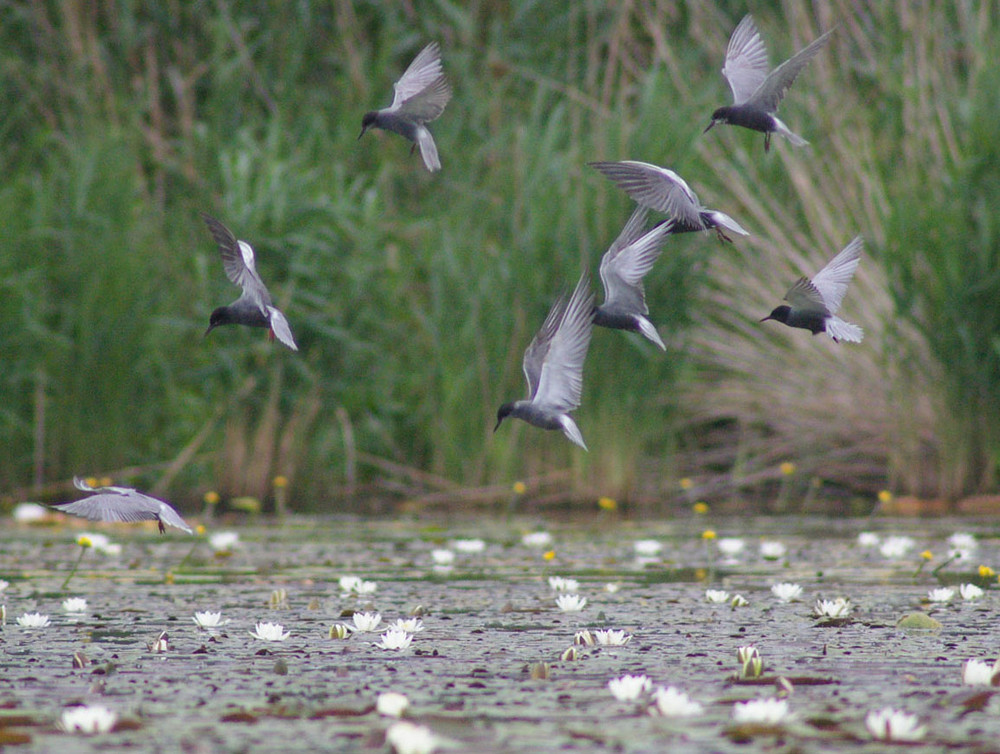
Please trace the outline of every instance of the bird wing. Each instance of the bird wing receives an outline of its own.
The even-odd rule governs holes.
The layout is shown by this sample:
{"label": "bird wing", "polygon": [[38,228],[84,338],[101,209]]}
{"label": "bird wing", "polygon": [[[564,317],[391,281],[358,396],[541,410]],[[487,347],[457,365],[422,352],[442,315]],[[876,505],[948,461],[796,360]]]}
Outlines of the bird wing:
{"label": "bird wing", "polygon": [[452,90],[443,72],[425,88],[408,99],[403,100],[395,112],[399,115],[424,123],[432,121],[439,117],[444,110],[452,95]]}
{"label": "bird wing", "polygon": [[622,307],[644,315],[648,313],[642,280],[651,269],[661,254],[664,240],[673,230],[673,220],[658,225],[637,239],[630,242],[625,248],[616,251],[614,246],[603,256],[600,268],[600,274],[605,290],[605,303]]}
{"label": "bird wing", "polygon": [[852,279],[859,264],[863,246],[862,236],[856,237],[839,253],[812,279],[812,285],[818,292],[824,305],[831,314],[835,314],[839,309],[848,286]]}
{"label": "bird wing", "polygon": [[161,501],[157,516],[161,524],[166,524],[182,530],[192,535],[193,531],[173,507],[166,503]]}
{"label": "bird wing", "polygon": [[698,227],[705,227],[699,214],[701,207],[698,198],[683,179],[672,170],[640,161],[620,161],[616,162],[593,162],[587,163],[614,182],[639,204],[659,212],[667,214],[678,221]]}
{"label": "bird wing", "polygon": [[802,276],[789,290],[784,298],[794,309],[806,312],[813,312],[827,316],[831,313],[825,303],[822,295],[810,279]]}
{"label": "bird wing", "polygon": [[727,80],[733,93],[734,103],[738,105],[746,102],[767,78],[769,67],[767,51],[751,16],[746,14],[734,31],[728,44],[722,73]]}
{"label": "bird wing", "polygon": [[767,75],[756,91],[751,94],[747,101],[761,107],[768,112],[776,112],[780,102],[798,75],[805,66],[820,50],[828,41],[833,32],[831,29],[780,65]]}
{"label": "bird wing", "polygon": [[[136,492],[137,498],[116,493],[105,493],[101,492],[71,503],[53,505],[60,511],[95,521],[118,522],[136,522],[155,518],[154,512],[158,509],[160,502]],[[143,498],[154,503],[150,506],[144,502]]]}
{"label": "bird wing", "polygon": [[553,304],[543,324],[525,351],[523,359],[523,370],[528,386],[528,396],[529,400],[534,398],[537,392],[544,362],[549,350],[553,338],[564,313],[567,303],[566,297],[563,293]]}
{"label": "bird wing", "polygon": [[589,273],[585,270],[562,313],[543,362],[537,390],[531,401],[536,404],[543,404],[562,412],[568,412],[579,406],[582,392],[582,381],[583,367],[593,328],[593,305],[594,297],[589,286]]}
{"label": "bird wing", "polygon": [[[425,46],[394,85],[394,99],[388,110],[397,111],[409,100],[416,97],[443,79],[443,74],[440,57],[440,49],[437,42],[432,42]],[[445,96],[444,103],[440,103],[439,115],[447,100]]]}
{"label": "bird wing", "polygon": [[287,320],[281,311],[273,306],[268,306],[267,309],[270,327],[278,339],[285,345],[291,349],[297,351],[298,349]]}
{"label": "bird wing", "polygon": [[256,269],[253,249],[247,242],[237,240],[230,230],[218,220],[206,214],[202,215],[218,247],[227,277],[242,289],[244,295],[260,308],[265,315],[272,299]]}

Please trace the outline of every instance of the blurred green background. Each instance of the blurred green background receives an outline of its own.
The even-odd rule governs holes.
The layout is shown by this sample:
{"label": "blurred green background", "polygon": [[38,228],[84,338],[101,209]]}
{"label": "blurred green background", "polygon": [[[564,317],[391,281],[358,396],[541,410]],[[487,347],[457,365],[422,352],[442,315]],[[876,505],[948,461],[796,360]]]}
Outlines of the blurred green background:
{"label": "blurred green background", "polygon": [[[1000,448],[1000,46],[995,2],[802,2],[484,0],[467,2],[50,1],[0,3],[0,195],[0,487],[12,500],[56,494],[73,474],[106,476],[162,494],[190,510],[207,490],[271,500],[275,476],[287,477],[289,504],[301,511],[369,510],[385,502],[507,503],[516,480],[534,501],[592,504],[602,494],[654,515],[697,499],[784,510],[870,500],[879,489],[949,498],[995,490]],[[626,157],[669,166],[685,177],[706,205],[728,212],[753,234],[728,246],[707,233],[674,237],[646,282],[651,315],[669,348],[664,355],[637,336],[598,329],[586,364],[583,403],[576,416],[591,453],[516,421],[492,433],[497,405],[524,395],[520,357],[555,296],[598,260],[630,213],[629,200],[584,163]],[[745,12],[753,12],[775,65],[834,25],[838,32],[789,92],[781,117],[812,146],[797,150],[778,138],[765,155],[761,135],[728,126],[700,133],[730,93],[720,71],[729,34]],[[390,103],[393,83],[419,49],[437,39],[455,97],[433,126],[444,169],[431,176],[401,138],[378,131],[357,141],[362,113]],[[800,274],[812,275],[858,232],[866,239],[865,256],[842,313],[867,331],[858,347],[759,321]],[[202,338],[211,309],[235,300],[201,213],[214,213],[257,250],[259,268],[301,345],[299,354],[267,342],[263,331],[226,327]]]}

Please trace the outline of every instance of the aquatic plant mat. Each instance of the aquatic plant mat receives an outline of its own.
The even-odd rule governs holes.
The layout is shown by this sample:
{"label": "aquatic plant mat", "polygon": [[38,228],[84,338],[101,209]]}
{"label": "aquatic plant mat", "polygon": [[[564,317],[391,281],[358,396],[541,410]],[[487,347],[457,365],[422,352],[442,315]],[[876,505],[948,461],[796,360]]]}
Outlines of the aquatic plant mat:
{"label": "aquatic plant mat", "polygon": [[[1000,701],[989,688],[962,685],[962,664],[970,658],[995,660],[999,648],[997,577],[981,577],[978,566],[1000,564],[995,525],[963,521],[772,519],[635,523],[596,518],[584,524],[422,518],[404,520],[292,519],[284,523],[235,528],[241,543],[227,557],[215,554],[205,539],[130,528],[104,530],[124,548],[117,557],[87,550],[67,589],[60,589],[78,556],[77,529],[18,527],[6,521],[0,532],[0,577],[10,582],[2,596],[8,619],[0,634],[0,746],[15,751],[389,751],[384,732],[395,720],[375,711],[377,694],[392,690],[409,697],[408,719],[431,729],[444,752],[637,751],[881,751],[863,722],[868,711],[889,706],[916,714],[928,730],[914,750],[995,751],[1000,737]],[[646,674],[655,687],[675,685],[703,705],[701,712],[681,719],[652,716],[649,693],[634,702],[615,701],[606,684],[622,674]],[[418,614],[424,627],[403,651],[378,649],[379,632],[330,639],[331,625],[352,623],[351,611],[378,610],[385,622]],[[113,731],[91,736],[64,734],[57,725],[64,708],[80,703],[105,705],[120,715]],[[777,724],[736,724],[733,703],[785,694],[791,715]],[[861,530],[912,536],[914,548],[895,560],[857,542]],[[621,629],[634,637],[625,646],[576,645],[577,659],[562,659],[582,630]],[[548,576],[575,578],[586,605],[580,612],[560,612]],[[947,537],[957,531],[973,532],[980,543],[972,555],[931,572],[947,558]],[[764,664],[762,678],[736,682],[737,648],[755,644]],[[813,617],[816,599],[849,598],[850,616],[832,620]],[[729,561],[702,532],[711,525],[722,536],[740,536],[747,546]],[[342,593],[338,581],[345,574],[376,582],[377,590],[364,596]],[[258,622],[279,622],[290,635],[279,643],[250,636]],[[801,601],[782,604],[769,588],[780,581],[802,585]],[[217,610],[230,622],[213,632],[195,626],[192,615]],[[747,606],[708,603],[708,587],[743,596]],[[66,597],[86,597],[88,613],[72,619],[59,606]],[[897,627],[903,615],[924,613],[933,618],[927,630]],[[36,611],[51,616],[46,628],[22,628],[15,618]],[[957,589],[950,603],[928,603],[928,591],[946,583]],[[781,541],[787,553],[775,561],[761,557],[761,541]],[[956,586],[976,582],[986,593],[976,601],[962,600]],[[634,542],[651,539],[664,545],[657,554],[637,556]],[[542,529],[552,540],[530,547],[521,537]],[[482,552],[463,552],[456,540],[484,539]],[[435,565],[435,548],[454,552],[451,567]],[[150,651],[161,632],[166,632],[166,652]]]}

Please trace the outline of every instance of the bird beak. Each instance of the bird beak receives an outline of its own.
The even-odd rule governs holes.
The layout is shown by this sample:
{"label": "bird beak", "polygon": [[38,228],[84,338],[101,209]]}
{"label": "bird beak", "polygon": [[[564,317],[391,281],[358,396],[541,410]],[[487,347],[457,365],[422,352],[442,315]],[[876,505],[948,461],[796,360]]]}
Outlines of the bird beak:
{"label": "bird beak", "polygon": [[206,330],[203,335],[204,338],[206,336],[214,329],[215,325],[209,325],[209,326]]}
{"label": "bird beak", "polygon": [[758,321],[760,322],[764,322],[768,320],[775,319],[770,315],[768,315]]}
{"label": "bird beak", "polygon": [[358,137],[358,140],[360,140],[369,128],[367,126],[363,126],[361,131]]}
{"label": "bird beak", "polygon": [[502,422],[502,419],[498,419],[497,423],[494,428],[493,432],[495,433],[498,429]]}
{"label": "bird beak", "polygon": [[715,119],[711,120],[707,127],[704,129],[703,134],[708,132],[715,125],[716,121],[714,120]]}

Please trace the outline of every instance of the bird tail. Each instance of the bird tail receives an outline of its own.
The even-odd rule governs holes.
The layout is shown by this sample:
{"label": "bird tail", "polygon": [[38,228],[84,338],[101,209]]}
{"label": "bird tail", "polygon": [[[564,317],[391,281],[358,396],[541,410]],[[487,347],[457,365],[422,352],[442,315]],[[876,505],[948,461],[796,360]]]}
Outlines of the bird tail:
{"label": "bird tail", "polygon": [[416,137],[420,150],[422,158],[428,170],[434,172],[441,169],[441,164],[438,155],[437,149],[432,135],[427,127],[420,125],[417,129]]}
{"label": "bird tail", "polygon": [[582,435],[575,422],[570,416],[564,414],[560,419],[564,435],[573,442],[582,448],[587,452],[588,449],[583,439]]}
{"label": "bird tail", "polygon": [[858,343],[862,341],[864,333],[860,326],[845,321],[836,316],[832,316],[826,321],[825,326],[827,334],[837,342],[842,341]]}
{"label": "bird tail", "polygon": [[794,146],[799,147],[807,145],[809,142],[793,132],[779,119],[774,116],[775,132],[785,138]]}
{"label": "bird tail", "polygon": [[746,236],[750,235],[748,231],[741,227],[734,219],[722,212],[714,210],[709,212],[710,217],[716,226],[720,226],[740,235]]}
{"label": "bird tail", "polygon": [[649,320],[641,316],[637,316],[639,332],[665,352],[665,346],[654,325]]}

